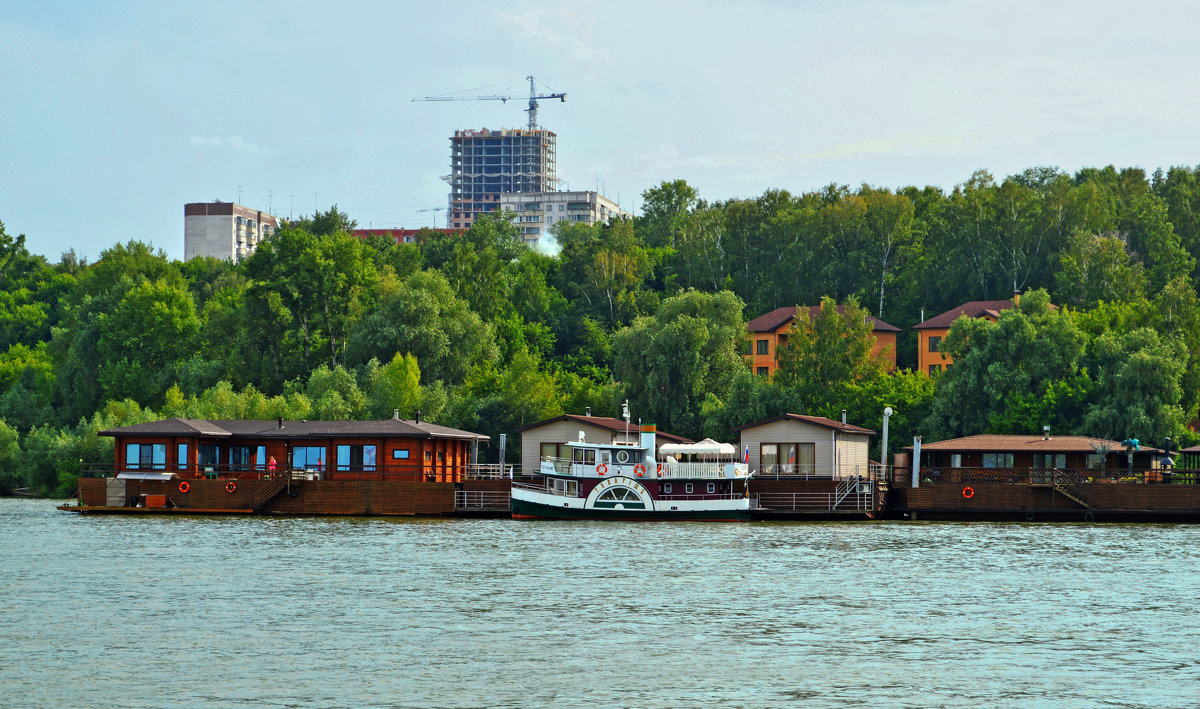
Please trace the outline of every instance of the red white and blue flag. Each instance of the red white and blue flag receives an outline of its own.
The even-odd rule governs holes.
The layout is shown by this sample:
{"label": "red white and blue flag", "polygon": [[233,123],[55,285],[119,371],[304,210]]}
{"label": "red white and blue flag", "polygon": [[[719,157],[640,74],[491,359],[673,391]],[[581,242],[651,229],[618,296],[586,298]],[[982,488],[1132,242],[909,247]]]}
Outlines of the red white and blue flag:
{"label": "red white and blue flag", "polygon": [[744,463],[748,464],[749,460],[749,448],[748,445],[745,449],[744,459]]}

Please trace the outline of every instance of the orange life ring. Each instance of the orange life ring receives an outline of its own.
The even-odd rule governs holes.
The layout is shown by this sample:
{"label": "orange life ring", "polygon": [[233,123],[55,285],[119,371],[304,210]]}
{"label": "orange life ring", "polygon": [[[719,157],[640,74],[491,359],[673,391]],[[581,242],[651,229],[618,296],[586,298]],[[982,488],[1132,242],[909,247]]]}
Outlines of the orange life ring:
{"label": "orange life ring", "polygon": [[970,499],[974,496],[975,492],[973,488],[968,486],[963,488],[962,494],[965,499]]}
{"label": "orange life ring", "polygon": [[662,477],[663,473],[663,467],[665,467],[661,464],[657,464],[656,473],[657,477]]}
{"label": "orange life ring", "polygon": [[642,477],[646,471],[645,465],[639,463],[635,466],[634,471],[638,477]]}
{"label": "orange life ring", "polygon": [[231,494],[236,492],[237,486],[234,481],[227,482],[226,488],[227,492]]}
{"label": "orange life ring", "polygon": [[600,463],[596,468],[597,474],[602,476],[606,474],[608,469],[606,464]]}
{"label": "orange life ring", "polygon": [[188,493],[190,489],[190,484],[186,481],[184,481],[179,484],[179,489],[180,493]]}

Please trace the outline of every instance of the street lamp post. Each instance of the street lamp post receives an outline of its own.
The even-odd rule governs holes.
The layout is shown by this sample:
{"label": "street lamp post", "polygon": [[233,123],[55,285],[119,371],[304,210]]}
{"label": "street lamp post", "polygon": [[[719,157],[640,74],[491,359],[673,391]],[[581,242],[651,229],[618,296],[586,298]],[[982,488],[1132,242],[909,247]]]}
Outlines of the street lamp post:
{"label": "street lamp post", "polygon": [[885,407],[883,411],[882,430],[881,461],[884,471],[885,477],[887,473],[888,463],[888,434],[889,418],[894,412],[891,407]]}

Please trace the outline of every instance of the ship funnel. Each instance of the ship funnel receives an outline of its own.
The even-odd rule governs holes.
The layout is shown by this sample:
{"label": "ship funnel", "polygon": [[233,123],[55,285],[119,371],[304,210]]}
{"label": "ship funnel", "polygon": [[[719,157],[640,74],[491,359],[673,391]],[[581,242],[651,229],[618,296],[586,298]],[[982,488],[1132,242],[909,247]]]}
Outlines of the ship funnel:
{"label": "ship funnel", "polygon": [[643,424],[640,428],[640,445],[646,452],[648,458],[653,461],[656,450],[656,425],[652,424]]}

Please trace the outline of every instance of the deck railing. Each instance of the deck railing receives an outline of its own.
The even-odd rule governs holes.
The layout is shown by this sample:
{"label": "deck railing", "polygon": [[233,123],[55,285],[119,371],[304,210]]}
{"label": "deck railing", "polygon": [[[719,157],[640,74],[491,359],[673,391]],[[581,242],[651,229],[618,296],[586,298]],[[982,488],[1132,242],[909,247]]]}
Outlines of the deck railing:
{"label": "deck railing", "polygon": [[775,511],[818,511],[841,512],[869,512],[877,509],[877,503],[871,491],[866,492],[851,492],[842,496],[836,492],[764,492],[757,494],[759,506]]}
{"label": "deck railing", "polygon": [[442,464],[387,464],[356,466],[306,466],[296,467],[277,465],[273,467],[216,465],[176,468],[159,465],[126,466],[118,471],[112,463],[85,463],[80,466],[79,478],[102,478],[113,477],[119,473],[165,473],[184,479],[263,480],[284,476],[299,480],[422,481],[426,482],[500,479],[512,477],[515,467],[511,464],[446,465]]}
{"label": "deck railing", "polygon": [[510,503],[510,495],[508,491],[478,491],[456,490],[454,505],[456,509],[490,509],[507,508]]}
{"label": "deck railing", "polygon": [[[1200,470],[1190,469],[1132,469],[1004,468],[986,468],[931,466],[920,469],[919,484],[935,484],[939,483],[968,484],[992,483],[1018,485],[1144,484],[1200,484]],[[912,468],[897,468],[891,474],[891,485],[899,487],[911,486],[912,479]]]}
{"label": "deck railing", "polygon": [[754,472],[753,477],[759,479],[802,480],[844,480],[855,479],[867,481],[886,480],[887,468],[878,464],[873,463],[866,466],[845,466],[839,469],[835,468],[818,469],[799,465],[769,465],[763,470]]}

